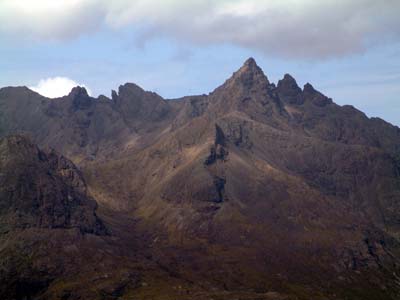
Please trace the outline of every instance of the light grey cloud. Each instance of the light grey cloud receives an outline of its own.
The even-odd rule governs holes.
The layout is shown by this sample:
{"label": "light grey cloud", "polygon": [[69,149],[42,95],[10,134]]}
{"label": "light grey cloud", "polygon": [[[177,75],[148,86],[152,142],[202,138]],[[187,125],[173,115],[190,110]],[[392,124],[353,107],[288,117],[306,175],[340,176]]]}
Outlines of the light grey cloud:
{"label": "light grey cloud", "polygon": [[140,39],[145,41],[158,36],[169,37],[187,43],[200,45],[217,44],[231,44],[260,51],[265,54],[296,58],[318,59],[345,56],[362,52],[373,46],[398,40],[400,36],[400,0],[326,0],[322,1],[310,0],[128,0],[107,1],[103,0],[3,0],[0,3],[0,32],[42,39],[47,38],[57,39],[70,38],[95,30],[100,30],[106,26],[115,30],[132,28],[141,33]]}
{"label": "light grey cloud", "polygon": [[0,0],[0,34],[11,36],[15,39],[25,40],[27,39],[40,40],[44,39],[57,40],[61,39],[74,38],[81,34],[97,30],[103,21],[104,12],[101,6],[98,5],[99,0],[61,0],[57,1],[47,0]]}

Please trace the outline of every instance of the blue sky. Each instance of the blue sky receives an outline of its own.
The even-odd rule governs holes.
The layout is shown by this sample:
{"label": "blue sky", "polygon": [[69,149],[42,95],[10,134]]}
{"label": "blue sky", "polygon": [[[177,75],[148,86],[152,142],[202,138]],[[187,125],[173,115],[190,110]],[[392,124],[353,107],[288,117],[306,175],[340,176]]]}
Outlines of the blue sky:
{"label": "blue sky", "polygon": [[[134,82],[146,89],[154,91],[167,99],[192,94],[208,93],[222,83],[249,57],[254,57],[271,81],[276,82],[287,72],[295,77],[300,86],[308,82],[339,104],[351,104],[371,116],[377,116],[400,126],[400,21],[397,15],[400,11],[400,1],[379,1],[379,6],[374,6],[375,1],[362,0],[346,1],[328,1],[292,0],[283,1],[265,0],[200,1],[156,0],[113,1],[111,5],[102,0],[1,0],[0,5],[0,86],[11,86],[24,85],[38,88],[39,81],[59,77],[71,80],[65,85],[69,89],[71,84],[85,85],[95,97],[100,94],[109,96],[111,90],[126,82]],[[55,94],[64,93],[62,83],[49,80],[41,91],[52,90]]]}

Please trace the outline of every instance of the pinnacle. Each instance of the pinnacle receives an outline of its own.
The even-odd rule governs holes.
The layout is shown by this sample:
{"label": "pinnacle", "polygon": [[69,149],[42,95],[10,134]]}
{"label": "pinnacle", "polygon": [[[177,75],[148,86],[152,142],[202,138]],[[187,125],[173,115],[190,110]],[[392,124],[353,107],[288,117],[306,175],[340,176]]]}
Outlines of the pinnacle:
{"label": "pinnacle", "polygon": [[72,88],[71,93],[70,91],[69,96],[71,96],[75,98],[76,97],[83,96],[87,97],[89,96],[86,89],[85,88],[80,86],[75,86],[77,87]]}

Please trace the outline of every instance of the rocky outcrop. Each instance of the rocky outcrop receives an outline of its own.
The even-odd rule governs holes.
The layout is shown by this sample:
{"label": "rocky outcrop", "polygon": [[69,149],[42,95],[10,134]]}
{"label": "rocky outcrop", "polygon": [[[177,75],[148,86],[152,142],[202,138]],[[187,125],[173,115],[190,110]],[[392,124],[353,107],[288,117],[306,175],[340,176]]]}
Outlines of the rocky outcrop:
{"label": "rocky outcrop", "polygon": [[229,153],[226,147],[226,140],[225,135],[221,128],[216,124],[215,127],[215,139],[214,144],[210,149],[210,153],[208,157],[206,159],[204,163],[206,166],[214,164],[218,160],[222,161],[226,161],[227,158]]}
{"label": "rocky outcrop", "polygon": [[218,197],[216,199],[212,200],[217,203],[220,203],[224,201],[225,193],[225,188],[226,180],[227,179],[216,176],[214,178],[214,182]]}
{"label": "rocky outcrop", "polygon": [[277,92],[279,96],[280,99],[285,103],[291,104],[294,105],[300,105],[304,103],[304,101],[301,88],[298,86],[296,81],[291,75],[287,74],[285,74],[283,79],[278,82],[277,88]]}
{"label": "rocky outcrop", "polygon": [[0,228],[4,233],[16,228],[78,228],[82,233],[105,234],[106,230],[100,219],[96,215],[95,211],[97,206],[94,200],[87,195],[87,188],[80,172],[70,161],[51,150],[46,152],[39,149],[26,138],[21,136],[13,136],[0,140]]}
{"label": "rocky outcrop", "polygon": [[71,108],[73,111],[80,110],[84,110],[90,108],[94,103],[94,99],[90,98],[85,88],[77,86],[73,88],[67,97],[71,99],[72,104]]}
{"label": "rocky outcrop", "polygon": [[315,90],[313,86],[309,83],[306,83],[303,90],[304,96],[305,98],[310,101],[315,105],[321,107],[323,107],[329,104],[332,104],[332,100],[321,93]]}

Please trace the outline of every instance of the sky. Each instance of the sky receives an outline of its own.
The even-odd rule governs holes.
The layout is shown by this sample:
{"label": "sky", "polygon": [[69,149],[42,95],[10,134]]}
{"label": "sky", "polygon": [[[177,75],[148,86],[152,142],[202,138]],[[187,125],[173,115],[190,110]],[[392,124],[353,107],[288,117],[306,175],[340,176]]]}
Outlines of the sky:
{"label": "sky", "polygon": [[221,84],[250,57],[254,57],[271,82],[276,82],[289,72],[301,86],[308,82],[339,104],[350,104],[363,111],[369,116],[379,117],[400,127],[400,3],[396,0],[215,0],[0,0],[0,87],[25,85],[45,96],[53,98],[67,94],[76,85],[85,86],[92,96],[104,95],[110,96],[112,90],[127,82],[133,82],[166,98],[173,98],[195,94],[207,94]]}

